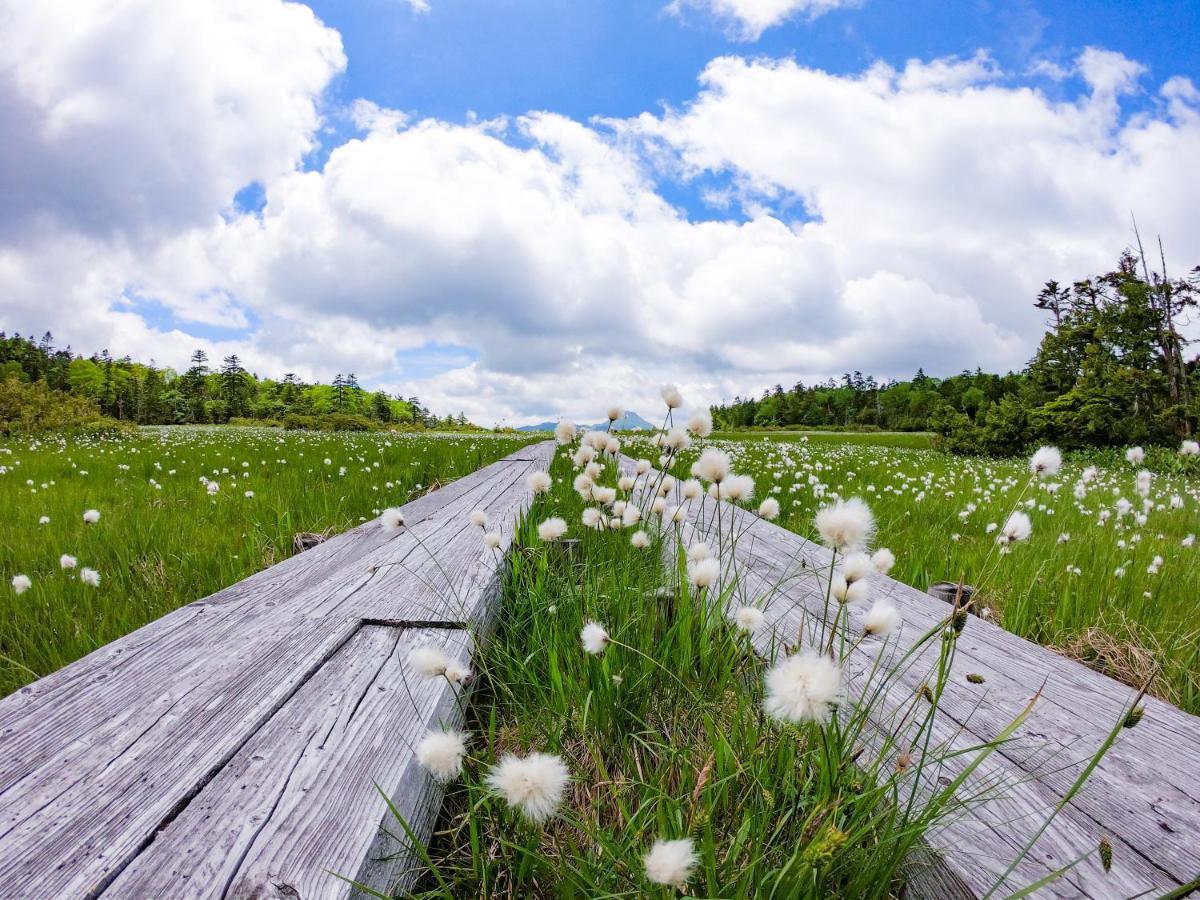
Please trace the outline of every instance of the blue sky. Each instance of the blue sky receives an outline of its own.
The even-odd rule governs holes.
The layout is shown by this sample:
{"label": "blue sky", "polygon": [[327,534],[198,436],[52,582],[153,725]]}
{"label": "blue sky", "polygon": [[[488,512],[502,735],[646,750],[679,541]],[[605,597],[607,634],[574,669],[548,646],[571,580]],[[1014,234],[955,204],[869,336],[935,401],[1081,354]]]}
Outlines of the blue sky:
{"label": "blue sky", "polygon": [[1045,279],[1069,280],[1104,271],[1131,239],[1130,212],[1163,241],[1177,271],[1200,263],[1200,170],[1200,2],[887,2],[883,0],[674,0],[559,0],[311,0],[310,7],[282,0],[0,0],[0,197],[0,327],[39,334],[50,327],[64,343],[182,366],[197,345],[216,358],[235,351],[257,372],[328,380],[338,373],[487,422],[592,418],[611,401],[650,408],[662,382],[675,380],[696,403],[858,369],[881,378],[1022,367],[1044,329],[1031,301]]}
{"label": "blue sky", "polygon": [[[460,123],[470,111],[483,118],[547,109],[584,121],[593,116],[629,117],[665,104],[682,105],[695,95],[697,77],[709,60],[724,54],[794,58],[802,64],[837,74],[858,73],[879,59],[901,68],[908,58],[968,57],[985,48],[1004,69],[1022,73],[1036,59],[1050,59],[1067,67],[1080,49],[1091,44],[1119,51],[1149,67],[1150,80],[1200,71],[1200,3],[1178,0],[1135,2],[981,0],[868,0],[809,19],[802,15],[766,30],[757,41],[738,40],[703,10],[688,9],[674,16],[655,0],[435,0],[426,13],[416,12],[403,0],[317,0],[310,4],[319,17],[341,33],[350,63],[333,85],[334,95],[345,100],[363,97],[392,108]],[[1058,87],[1036,79],[1050,93],[1075,94],[1081,87],[1077,78]]]}

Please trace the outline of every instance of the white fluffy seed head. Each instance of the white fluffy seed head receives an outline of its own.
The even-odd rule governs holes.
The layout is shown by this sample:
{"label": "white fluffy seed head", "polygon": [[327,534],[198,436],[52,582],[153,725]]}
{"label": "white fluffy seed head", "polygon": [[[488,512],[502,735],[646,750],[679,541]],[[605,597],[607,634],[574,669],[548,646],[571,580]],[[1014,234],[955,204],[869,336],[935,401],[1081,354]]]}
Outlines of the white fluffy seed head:
{"label": "white fluffy seed head", "polygon": [[690,439],[686,430],[681,427],[674,427],[664,436],[663,445],[673,451],[677,452],[687,448],[690,444]]}
{"label": "white fluffy seed head", "polygon": [[887,548],[880,548],[871,556],[871,561],[875,569],[882,574],[887,574],[893,567],[895,563],[895,557],[892,551]]}
{"label": "white fluffy seed head", "polygon": [[650,539],[648,534],[643,530],[639,530],[632,535],[630,539],[631,545],[638,549],[646,549],[650,544]]}
{"label": "white fluffy seed head", "polygon": [[484,546],[488,549],[495,550],[501,545],[502,539],[500,532],[491,531],[484,534],[483,539]]}
{"label": "white fluffy seed head", "polygon": [[871,557],[862,552],[855,552],[844,558],[841,564],[841,571],[846,581],[851,584],[865,578],[875,570]]}
{"label": "white fluffy seed head", "polygon": [[552,485],[552,478],[548,472],[541,471],[532,473],[527,477],[526,482],[527,488],[534,494],[540,494],[549,491]]}
{"label": "white fluffy seed head", "polygon": [[555,439],[560,444],[566,444],[572,442],[576,435],[577,429],[574,423],[564,420],[557,423],[555,430]]}
{"label": "white fluffy seed head", "polygon": [[647,878],[651,883],[683,887],[688,881],[697,863],[698,859],[691,839],[684,838],[676,840],[657,840],[643,858]]}
{"label": "white fluffy seed head", "polygon": [[627,504],[621,514],[622,524],[626,527],[631,527],[639,522],[641,518],[641,512],[639,508],[632,504]]}
{"label": "white fluffy seed head", "polygon": [[764,616],[761,610],[755,607],[749,606],[741,606],[735,611],[734,620],[737,626],[741,629],[748,632],[753,632],[761,628],[764,622]]}
{"label": "white fluffy seed head", "polygon": [[639,459],[636,463],[635,470],[638,475],[645,475],[651,470],[652,466],[651,462],[646,459]]}
{"label": "white fluffy seed head", "polygon": [[556,541],[562,538],[567,532],[567,524],[561,517],[551,517],[540,523],[537,528],[539,537],[542,541],[551,542]]}
{"label": "white fluffy seed head", "polygon": [[581,517],[582,524],[587,528],[592,529],[596,529],[602,527],[603,517],[602,511],[596,507],[588,507],[583,510]]}
{"label": "white fluffy seed head", "polygon": [[74,569],[77,565],[78,561],[76,557],[68,554],[62,554],[59,561],[61,569],[66,570]]}
{"label": "white fluffy seed head", "polygon": [[581,631],[580,636],[585,652],[594,655],[601,655],[607,647],[610,639],[608,633],[604,627],[596,622],[588,622]]}
{"label": "white fluffy seed head", "polygon": [[1006,521],[1001,531],[1000,542],[1010,544],[1027,539],[1032,534],[1032,525],[1028,515],[1020,510],[1013,512]]}
{"label": "white fluffy seed head", "polygon": [[874,518],[868,505],[858,497],[853,497],[847,500],[840,500],[819,510],[815,518],[815,525],[825,544],[834,549],[844,552],[849,552],[862,549],[868,544],[874,532]]}
{"label": "white fluffy seed head", "polygon": [[687,549],[687,557],[689,561],[694,562],[709,558],[712,554],[711,548],[705,542],[697,542]]}
{"label": "white fluffy seed head", "polygon": [[1058,448],[1051,446],[1041,446],[1032,456],[1029,463],[1031,472],[1041,478],[1047,478],[1053,476],[1062,468],[1062,455]]}
{"label": "white fluffy seed head", "polygon": [[385,532],[394,533],[402,529],[404,522],[403,513],[401,509],[393,507],[384,510],[379,519],[380,525]]}
{"label": "white fluffy seed head", "polygon": [[622,418],[624,413],[622,408],[619,406],[610,406],[607,412],[607,417],[610,422],[614,422]]}
{"label": "white fluffy seed head", "polygon": [[98,522],[100,518],[100,512],[95,509],[88,509],[83,514],[83,522],[90,525]]}
{"label": "white fluffy seed head", "polygon": [[469,514],[469,521],[472,526],[483,528],[487,526],[487,516],[484,511],[476,509]]}
{"label": "white fluffy seed head", "polygon": [[463,761],[466,754],[466,734],[455,731],[430,731],[416,746],[416,756],[419,764],[427,770],[438,780],[444,782],[450,781],[461,773]]}
{"label": "white fluffy seed head", "polygon": [[834,706],[842,701],[844,694],[841,669],[827,657],[807,651],[785,658],[767,672],[765,678],[766,694],[763,706],[768,715],[777,720],[794,724],[809,721],[824,723],[828,721]]}
{"label": "white fluffy seed head", "polygon": [[687,500],[691,500],[698,499],[703,493],[703,487],[697,478],[689,478],[681,483],[680,490],[682,497]]}
{"label": "white fluffy seed head", "polygon": [[98,587],[101,579],[99,572],[94,569],[84,567],[80,572],[80,579],[83,583],[93,587]]}
{"label": "white fluffy seed head", "polygon": [[634,487],[635,479],[633,476],[625,475],[618,479],[618,487],[622,492],[627,493]]}
{"label": "white fluffy seed head", "polygon": [[759,506],[758,513],[762,518],[769,520],[774,520],[780,515],[781,509],[778,500],[773,497],[768,497],[761,502]]}
{"label": "white fluffy seed head", "polygon": [[438,677],[446,674],[451,661],[447,655],[441,648],[425,645],[413,649],[408,656],[408,663],[417,673],[427,677]]}
{"label": "white fluffy seed head", "polygon": [[536,824],[552,816],[561,803],[569,778],[568,768],[559,756],[542,753],[533,753],[523,758],[508,754],[495,765],[485,779],[487,784],[504,798],[509,806],[517,809]]}
{"label": "white fluffy seed head", "polygon": [[1145,460],[1145,452],[1143,448],[1139,446],[1135,446],[1128,449],[1125,456],[1127,461],[1134,465],[1139,465]]}
{"label": "white fluffy seed head", "polygon": [[1184,440],[1181,445],[1180,450],[1181,455],[1188,456],[1200,456],[1200,442],[1193,440]]}
{"label": "white fluffy seed head", "polygon": [[703,451],[692,467],[692,474],[698,478],[717,483],[724,481],[729,475],[731,468],[731,460],[727,453],[716,448],[710,447]]}
{"label": "white fluffy seed head", "polygon": [[11,587],[16,594],[22,594],[31,588],[32,584],[32,580],[27,576],[23,574],[17,574],[12,577],[11,582]]}
{"label": "white fluffy seed head", "polygon": [[691,565],[689,573],[689,580],[696,588],[706,588],[712,586],[719,579],[721,572],[719,561],[711,557],[697,561]]}
{"label": "white fluffy seed head", "polygon": [[689,418],[687,424],[688,429],[696,436],[700,438],[707,438],[712,434],[713,428],[713,422],[711,414],[708,410],[694,412]]}
{"label": "white fluffy seed head", "polygon": [[721,487],[721,497],[730,501],[747,501],[753,498],[756,484],[751,476],[734,474],[727,477]]}
{"label": "white fluffy seed head", "polygon": [[891,633],[899,624],[901,620],[900,612],[893,603],[885,598],[880,598],[874,602],[864,618],[864,631],[871,636],[884,637]]}
{"label": "white fluffy seed head", "polygon": [[683,404],[683,399],[678,387],[674,384],[665,384],[661,391],[661,395],[668,408],[672,410],[680,408]]}

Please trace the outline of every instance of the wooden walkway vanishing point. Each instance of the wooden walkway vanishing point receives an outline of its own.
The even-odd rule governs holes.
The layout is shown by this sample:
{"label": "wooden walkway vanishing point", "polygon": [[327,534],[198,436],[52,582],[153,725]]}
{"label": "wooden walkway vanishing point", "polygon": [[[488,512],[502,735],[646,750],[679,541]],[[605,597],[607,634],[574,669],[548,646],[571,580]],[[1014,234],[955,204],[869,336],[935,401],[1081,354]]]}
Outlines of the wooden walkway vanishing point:
{"label": "wooden walkway vanishing point", "polygon": [[[196,603],[190,604],[0,701],[0,898],[272,898],[314,900],[354,896],[346,876],[384,892],[405,888],[419,868],[386,808],[383,791],[425,839],[437,814],[442,791],[414,762],[412,746],[432,724],[458,724],[462,712],[443,681],[415,678],[404,664],[410,647],[436,642],[464,661],[472,651],[471,631],[485,632],[498,595],[499,564],[529,499],[525,476],[549,466],[554,444],[534,444],[405,506],[406,527],[390,535],[372,521]],[[988,797],[930,836],[931,853],[913,861],[909,894],[930,899],[980,897],[1054,806],[1132,696],[1130,689],[974,617],[963,632],[935,743],[964,748],[993,738],[1045,682],[1040,701],[1018,735],[967,783]],[[1142,722],[1122,735],[1080,796],[1061,813],[998,897],[1036,881],[1109,839],[1113,848],[1113,871],[1104,873],[1094,855],[1036,896],[1107,898],[1163,895],[1200,875],[1200,720],[1148,697]],[[760,648],[795,637],[820,600],[811,569],[829,564],[825,551],[748,512],[738,510],[738,572],[753,595],[771,597]],[[946,615],[946,604],[883,576],[873,576],[876,593],[889,593],[905,616],[901,647]],[[877,723],[919,691],[930,667],[927,660],[908,667]],[[466,515],[482,508],[505,538],[497,554],[486,551]],[[696,508],[683,526],[686,541],[707,536],[708,527]],[[850,662],[851,669],[869,664],[880,643],[866,641]],[[937,774],[952,779],[961,756]],[[966,683],[967,672],[984,676],[983,684]]]}

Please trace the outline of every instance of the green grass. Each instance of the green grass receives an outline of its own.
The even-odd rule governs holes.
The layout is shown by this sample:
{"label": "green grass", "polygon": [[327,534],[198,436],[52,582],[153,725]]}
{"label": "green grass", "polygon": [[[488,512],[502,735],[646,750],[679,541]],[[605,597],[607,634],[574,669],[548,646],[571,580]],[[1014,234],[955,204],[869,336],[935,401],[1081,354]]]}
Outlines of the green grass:
{"label": "green grass", "polygon": [[[0,442],[0,576],[0,696],[7,693],[180,606],[221,589],[291,554],[297,532],[339,532],[529,443],[529,438],[468,435],[328,434],[240,428],[169,428],[101,439],[53,436]],[[18,596],[10,587],[10,579],[19,573],[31,577],[33,588]],[[100,587],[89,587],[77,577],[83,566],[100,572]],[[58,563],[62,553],[76,556],[80,568],[64,572]],[[81,514],[91,507],[102,513],[97,525],[84,525]],[[208,494],[202,476],[220,484],[216,494]]]}
{"label": "green grass", "polygon": [[898,447],[914,449],[932,449],[934,445],[934,435],[927,432],[846,432],[798,429],[785,431],[743,432],[718,432],[712,436],[717,440],[746,440],[790,442],[800,441],[818,445],[833,444],[840,445],[845,444],[863,446]]}
{"label": "green grass", "polygon": [[[764,713],[764,674],[774,661],[761,658],[725,613],[739,586],[734,572],[718,597],[689,585],[684,557],[673,533],[645,525],[654,542],[642,550],[631,545],[632,527],[596,531],[580,525],[587,503],[570,488],[576,471],[561,453],[552,466],[556,487],[537,502],[517,535],[496,632],[476,653],[477,685],[467,714],[468,754],[461,776],[452,782],[427,859],[432,868],[416,888],[417,897],[630,898],[678,896],[676,889],[649,883],[642,858],[656,840],[691,839],[697,858],[687,895],[728,898],[882,898],[902,895],[906,860],[932,825],[1012,786],[990,782],[985,796],[964,787],[969,774],[1021,725],[1028,707],[992,740],[955,758],[931,736],[959,634],[947,619],[916,640],[916,646],[941,648],[922,694],[894,684],[911,656],[898,655],[855,676],[854,698],[837,706],[829,721],[776,722]],[[487,786],[486,775],[503,755],[535,752],[558,755],[573,778],[556,816],[542,824],[530,823]],[[569,522],[570,545],[540,541],[533,526],[553,515]],[[579,635],[586,622],[604,625],[612,639],[600,656],[585,652]],[[805,646],[823,646],[844,613],[834,604],[833,622],[811,623]],[[901,703],[891,715],[898,731],[886,739],[869,726],[896,697]],[[599,483],[617,485],[610,463]],[[714,554],[730,559],[732,547],[712,547]],[[1010,860],[994,859],[997,877]],[[661,562],[675,554],[675,570]],[[892,537],[884,524],[880,541]],[[1007,884],[1001,895],[1022,886]]]}
{"label": "green grass", "polygon": [[[1200,547],[1183,547],[1182,540],[1200,530],[1200,465],[1168,450],[1151,450],[1145,463],[1155,471],[1144,526],[1135,521],[1144,499],[1136,492],[1136,467],[1125,460],[1123,449],[1070,454],[1057,477],[1031,484],[1027,461],[965,458],[934,451],[870,443],[882,435],[810,436],[782,440],[755,433],[715,442],[732,453],[736,470],[755,477],[758,498],[775,496],[783,508],[778,524],[811,538],[814,511],[835,497],[862,496],[874,510],[883,540],[897,555],[893,577],[924,590],[934,581],[963,579],[981,589],[982,599],[1006,628],[1040,643],[1068,649],[1101,670],[1138,685],[1157,667],[1162,670],[1151,690],[1192,713],[1200,713],[1200,628],[1194,611],[1200,591]],[[989,524],[1002,525],[1015,504],[1029,502],[1034,535],[1006,556],[999,556]],[[1073,487],[1089,464],[1100,468],[1082,500],[1075,498]],[[1135,512],[1123,517],[1112,511],[1119,496],[1131,501]],[[647,444],[629,444],[629,451],[658,458]],[[1147,571],[1156,555],[1164,559],[1156,575]],[[689,452],[677,471],[684,474],[695,452]],[[1101,509],[1109,509],[1112,517],[1100,525]],[[1173,495],[1183,506],[1171,508]]]}

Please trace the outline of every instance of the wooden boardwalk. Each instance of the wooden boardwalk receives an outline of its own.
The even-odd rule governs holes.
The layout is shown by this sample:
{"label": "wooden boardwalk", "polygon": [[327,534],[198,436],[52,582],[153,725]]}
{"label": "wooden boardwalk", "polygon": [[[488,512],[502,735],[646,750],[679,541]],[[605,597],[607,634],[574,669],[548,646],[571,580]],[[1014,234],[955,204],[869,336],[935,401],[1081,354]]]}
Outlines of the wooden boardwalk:
{"label": "wooden boardwalk", "polygon": [[[465,662],[472,650],[470,627],[486,626],[498,595],[500,564],[528,498],[526,475],[549,465],[552,443],[531,446],[405,506],[405,528],[390,534],[370,522],[195,603],[188,605],[0,701],[0,898],[141,898],[219,897],[306,900],[351,896],[350,877],[385,892],[406,883],[415,866],[403,845],[379,828],[403,835],[387,810],[381,790],[428,833],[441,793],[414,761],[412,746],[430,725],[459,722],[462,711],[444,679],[416,678],[403,663],[410,647],[435,643]],[[484,550],[481,530],[467,523],[471,510],[483,509],[505,539],[498,551]]]}
{"label": "wooden boardwalk", "polygon": [[[1010,633],[988,621],[971,616],[959,640],[952,679],[943,696],[932,745],[950,753],[993,740],[1041,688],[1041,696],[1018,734],[969,778],[964,791],[977,799],[929,838],[930,852],[911,862],[908,893],[930,899],[983,897],[1047,818],[1137,693],[1131,688]],[[1038,897],[1089,898],[1160,897],[1200,878],[1200,719],[1152,697],[1146,697],[1142,722],[1122,733],[1082,791],[1058,815],[1026,859],[993,896],[1005,897],[1090,852],[1092,856],[1034,895]],[[769,598],[765,627],[754,639],[760,652],[771,655],[780,644],[791,644],[823,614],[825,591],[816,571],[829,568],[830,552],[745,510],[733,511],[738,578],[743,580],[742,602]],[[951,610],[946,603],[883,575],[872,575],[873,597],[889,596],[903,614],[905,625],[886,651],[896,659]],[[879,708],[878,728],[894,734],[900,711],[907,708],[935,668],[939,646],[935,642],[904,672]],[[703,539],[718,546],[712,499],[692,505],[681,531],[686,544]],[[884,645],[869,639],[848,659],[853,694]],[[931,774],[940,780],[953,779],[972,757],[966,754],[950,760]],[[1112,869],[1106,874],[1095,851],[1103,838],[1112,843]],[[851,630],[859,634],[866,605],[851,605]],[[723,502],[724,536],[730,534],[730,505]],[[982,676],[982,683],[968,682],[967,674]]]}

